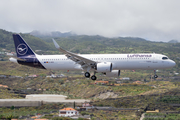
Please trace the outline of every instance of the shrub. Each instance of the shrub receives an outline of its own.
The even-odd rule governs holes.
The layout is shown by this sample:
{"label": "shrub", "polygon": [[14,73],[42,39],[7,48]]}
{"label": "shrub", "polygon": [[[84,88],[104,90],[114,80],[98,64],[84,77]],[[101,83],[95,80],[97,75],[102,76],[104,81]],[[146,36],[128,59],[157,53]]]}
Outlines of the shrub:
{"label": "shrub", "polygon": [[85,111],[83,111],[82,110],[81,115],[89,115],[89,113]]}

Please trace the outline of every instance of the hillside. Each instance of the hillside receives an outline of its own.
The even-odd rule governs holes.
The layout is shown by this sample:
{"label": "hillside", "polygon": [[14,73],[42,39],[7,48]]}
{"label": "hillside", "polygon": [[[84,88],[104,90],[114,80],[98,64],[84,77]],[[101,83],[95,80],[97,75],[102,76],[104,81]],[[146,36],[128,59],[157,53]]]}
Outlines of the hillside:
{"label": "hillside", "polygon": [[[33,36],[28,34],[21,34],[20,32],[21,35],[31,47],[34,50],[39,50],[39,49],[47,51],[50,50],[54,50],[54,48],[44,41],[39,38]],[[11,51],[15,51],[14,43],[12,35],[14,33],[10,32],[0,29],[0,49],[6,49]]]}
{"label": "hillside", "polygon": [[41,69],[37,69],[32,67],[29,67],[18,64],[8,61],[0,61],[0,67],[1,65],[0,70],[0,75],[4,74],[5,75],[20,76],[26,76],[26,74],[36,74],[41,75],[45,74],[44,75],[49,73],[49,71]]}
{"label": "hillside", "polygon": [[[125,114],[122,112],[110,111],[104,112],[99,110],[95,111],[86,111],[96,117],[101,118],[108,118],[108,119],[119,116],[121,118],[125,117],[126,118],[130,117],[129,119],[135,118],[139,118],[142,112],[146,110],[153,110],[158,108],[160,110],[173,111],[180,110],[168,104],[171,103],[179,103],[179,94],[180,96],[179,87],[179,82],[173,82],[169,77],[168,81],[150,81],[148,77],[148,82],[143,82],[143,84],[132,84],[132,82],[139,79],[137,76],[141,77],[142,73],[138,72],[131,73],[133,80],[128,81],[129,83],[124,83],[118,86],[112,85],[116,83],[116,81],[114,78],[110,78],[102,76],[98,76],[98,80],[108,80],[110,84],[106,85],[96,84],[91,80],[84,77],[80,74],[73,72],[68,73],[64,71],[58,71],[55,73],[62,73],[69,76],[58,78],[49,78],[44,76],[49,75],[49,71],[43,70],[27,67],[13,63],[1,61],[0,64],[1,68],[0,69],[0,73],[3,74],[20,75],[24,78],[12,78],[14,77],[6,78],[0,78],[0,84],[9,86],[8,87],[12,90],[10,91],[1,88],[0,91],[0,97],[1,99],[8,98],[20,98],[21,96],[19,92],[26,94],[34,94],[32,93],[41,94],[59,94],[66,95],[70,98],[77,99],[83,98],[90,99],[92,105],[97,106],[109,106],[119,108],[139,108],[141,111],[128,112]],[[40,76],[36,78],[29,78],[26,76],[31,74],[37,74]],[[130,75],[128,71],[122,73],[122,75]],[[172,102],[171,96],[175,97]],[[14,92],[11,91],[16,91],[16,95]],[[49,105],[52,106],[52,104]]]}
{"label": "hillside", "polygon": [[[152,53],[152,52],[164,54],[168,55],[170,58],[174,59],[175,57],[173,53],[179,54],[180,50],[180,43],[170,43],[156,42],[148,41],[144,39],[140,38],[127,37],[109,38],[104,37],[100,36],[94,36],[80,35],[61,37],[57,37],[56,34],[51,37],[47,36],[41,37],[35,37],[31,35],[30,36],[31,32],[30,34],[21,34],[22,36],[32,48],[34,50],[52,51],[51,54],[57,54],[57,50],[55,48],[51,39],[52,38],[54,38],[59,44],[61,46],[65,49],[76,53],[82,53],[80,54],[87,53],[92,53],[90,54],[97,53],[141,53],[143,52],[148,53]],[[2,43],[0,46],[1,50],[3,48],[13,51],[14,51],[14,46],[12,38],[13,33],[3,30],[0,29],[0,42]]]}

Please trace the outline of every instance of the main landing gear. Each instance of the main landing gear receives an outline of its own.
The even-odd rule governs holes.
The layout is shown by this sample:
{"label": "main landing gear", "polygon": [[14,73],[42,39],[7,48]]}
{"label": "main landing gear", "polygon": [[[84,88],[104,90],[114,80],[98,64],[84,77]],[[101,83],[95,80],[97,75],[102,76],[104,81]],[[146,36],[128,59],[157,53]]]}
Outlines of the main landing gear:
{"label": "main landing gear", "polygon": [[92,76],[91,77],[92,80],[96,80],[98,78],[94,75]]}
{"label": "main landing gear", "polygon": [[158,78],[158,75],[156,74],[156,70],[154,70],[154,78]]}
{"label": "main landing gear", "polygon": [[88,72],[86,72],[85,75],[86,78],[89,78],[90,77],[90,73]]}
{"label": "main landing gear", "polygon": [[[88,72],[87,72],[84,74],[86,78],[89,78],[90,77],[90,73]],[[95,72],[94,75],[91,76],[92,81],[93,80],[96,80],[98,78],[95,76]]]}

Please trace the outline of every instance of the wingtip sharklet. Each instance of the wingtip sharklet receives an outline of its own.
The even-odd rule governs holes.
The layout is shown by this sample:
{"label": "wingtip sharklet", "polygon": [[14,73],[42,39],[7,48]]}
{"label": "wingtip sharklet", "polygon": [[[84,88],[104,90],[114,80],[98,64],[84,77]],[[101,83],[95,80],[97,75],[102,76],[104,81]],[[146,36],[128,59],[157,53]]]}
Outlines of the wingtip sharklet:
{"label": "wingtip sharklet", "polygon": [[52,39],[54,44],[57,49],[61,48],[60,47],[54,39]]}

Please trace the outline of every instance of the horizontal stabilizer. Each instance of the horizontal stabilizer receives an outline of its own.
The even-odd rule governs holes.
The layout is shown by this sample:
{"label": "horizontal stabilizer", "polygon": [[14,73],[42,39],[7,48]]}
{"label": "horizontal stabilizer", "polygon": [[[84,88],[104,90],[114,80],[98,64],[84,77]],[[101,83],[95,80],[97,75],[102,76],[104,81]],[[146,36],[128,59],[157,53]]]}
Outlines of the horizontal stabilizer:
{"label": "horizontal stabilizer", "polygon": [[9,58],[10,61],[13,60],[26,61],[26,59],[22,59],[17,57],[13,57]]}

